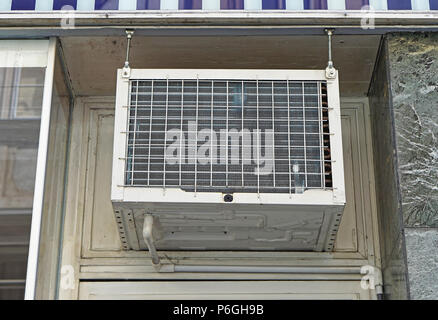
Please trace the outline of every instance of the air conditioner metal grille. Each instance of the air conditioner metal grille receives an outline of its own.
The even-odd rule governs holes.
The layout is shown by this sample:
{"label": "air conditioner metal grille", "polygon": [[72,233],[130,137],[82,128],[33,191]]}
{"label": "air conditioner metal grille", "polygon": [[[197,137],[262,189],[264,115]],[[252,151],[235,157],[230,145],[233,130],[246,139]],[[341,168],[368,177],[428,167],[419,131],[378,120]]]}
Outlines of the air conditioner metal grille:
{"label": "air conditioner metal grille", "polygon": [[[344,173],[339,86],[338,76],[327,79],[326,70],[173,69],[132,69],[128,76],[120,69],[118,75],[114,129],[114,147],[111,198],[122,243],[125,249],[148,250],[147,241],[154,241],[156,250],[311,251],[332,251],[345,203]],[[144,239],[144,217],[154,221],[153,233]]]}
{"label": "air conditioner metal grille", "polygon": [[328,189],[332,187],[327,96],[327,85],[325,81],[251,80],[207,80],[137,79],[130,81],[130,99],[128,109],[128,123],[125,178],[126,186],[147,187],[180,188],[187,191],[225,192],[301,193],[308,189]]}

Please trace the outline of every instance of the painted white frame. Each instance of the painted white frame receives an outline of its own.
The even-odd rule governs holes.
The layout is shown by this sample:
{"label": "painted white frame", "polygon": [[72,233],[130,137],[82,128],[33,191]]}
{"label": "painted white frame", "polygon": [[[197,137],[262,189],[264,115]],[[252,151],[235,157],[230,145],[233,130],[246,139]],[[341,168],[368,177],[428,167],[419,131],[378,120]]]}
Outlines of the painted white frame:
{"label": "painted white frame", "polygon": [[[91,229],[94,219],[93,212],[93,198],[88,191],[95,174],[92,168],[98,168],[92,159],[98,143],[94,137],[95,113],[105,115],[114,113],[115,97],[78,97],[73,111],[71,148],[69,166],[65,230],[63,234],[62,267],[73,272],[62,274],[62,279],[72,279],[73,287],[60,287],[58,299],[78,299],[82,291],[82,284],[98,279],[102,283],[106,281],[115,281],[123,279],[136,279],[138,285],[147,279],[158,281],[190,280],[199,281],[215,280],[219,281],[244,280],[252,281],[281,280],[297,280],[304,281],[327,280],[344,284],[350,280],[359,283],[362,275],[357,274],[333,275],[329,274],[307,275],[273,274],[213,274],[157,273],[151,264],[149,251],[125,251],[117,248],[93,249],[90,244],[94,236]],[[273,260],[280,266],[303,266],[357,268],[366,265],[381,267],[380,246],[374,184],[373,157],[368,98],[361,98],[342,98],[341,103],[342,109],[360,110],[361,117],[352,119],[358,126],[358,137],[361,141],[359,155],[365,155],[357,165],[358,180],[363,191],[359,205],[363,208],[363,214],[356,217],[364,222],[364,229],[358,229],[358,241],[363,242],[365,250],[361,252],[277,252],[255,251],[248,252],[238,251],[168,251],[162,259],[168,262],[183,260],[189,264],[214,264],[265,265],[272,266]],[[375,291],[370,290],[371,298],[376,300]],[[103,226],[99,223],[98,230],[102,230]],[[102,212],[100,205],[95,210]],[[114,229],[103,229],[110,232]]]}
{"label": "painted white frame", "polygon": [[[358,10],[301,10],[297,9],[289,10],[260,10],[256,9],[212,11],[206,10],[178,10],[167,6],[159,11],[151,10],[138,10],[132,11],[114,10],[102,12],[97,11],[78,1],[78,8],[75,14],[75,19],[93,19],[94,25],[99,25],[100,21],[105,21],[108,25],[108,19],[119,19],[124,20],[139,19],[143,20],[180,19],[189,17],[195,19],[212,19],[216,20],[233,18],[238,20],[259,19],[265,18],[276,19],[280,18],[287,19],[313,19],[317,20],[321,19],[336,19],[350,22],[351,19],[361,19],[368,16],[370,12]],[[404,21],[400,25],[408,25],[416,20],[424,20],[434,24],[438,13],[433,10],[386,10],[384,6],[374,5],[375,12],[372,13],[376,20],[382,20],[385,24],[392,25],[400,24],[400,21]],[[0,10],[0,19],[5,19],[13,21],[16,19],[46,19],[48,20],[65,18],[63,14],[56,10],[48,12],[46,11],[20,11]]]}
{"label": "painted white frame", "polygon": [[33,204],[31,230],[29,246],[26,281],[25,296],[25,300],[33,300],[35,297],[38,263],[38,258],[40,243],[40,236],[42,216],[44,201],[44,190],[46,173],[50,123],[54,72],[55,65],[56,45],[56,39],[52,37],[49,41],[47,57],[47,64],[45,74],[43,98],[40,129],[38,153]]}
{"label": "painted white frame", "polygon": [[330,142],[332,161],[333,190],[308,190],[301,194],[277,193],[233,193],[233,204],[259,204],[296,205],[341,206],[345,204],[345,191],[341,124],[339,86],[338,76],[334,79],[327,79],[325,70],[280,70],[212,69],[133,69],[129,78],[123,78],[122,69],[118,69],[115,120],[113,165],[111,199],[115,202],[144,202],[167,203],[196,203],[223,204],[223,194],[219,192],[186,192],[178,188],[168,187],[163,193],[163,188],[154,188],[125,186],[126,150],[126,137],[128,113],[130,81],[140,79],[186,79],[249,80],[255,80],[326,81],[328,94]]}
{"label": "painted white frame", "polygon": [[150,281],[134,282],[130,281],[100,282],[81,282],[78,300],[105,300],[109,299],[132,300],[159,300],[163,299],[186,300],[280,300],[308,299],[313,300],[318,299],[337,300],[368,300],[375,299],[372,291],[361,288],[360,281],[287,281],[280,281],[276,280],[264,281],[262,286],[256,281],[223,281]]}

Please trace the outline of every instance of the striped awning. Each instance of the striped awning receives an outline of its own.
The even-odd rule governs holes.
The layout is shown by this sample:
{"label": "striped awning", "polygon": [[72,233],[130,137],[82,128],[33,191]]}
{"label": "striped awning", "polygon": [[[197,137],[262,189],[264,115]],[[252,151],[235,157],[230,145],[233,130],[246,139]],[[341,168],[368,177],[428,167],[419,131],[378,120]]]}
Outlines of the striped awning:
{"label": "striped awning", "polygon": [[62,10],[78,10],[83,11],[106,10],[118,10],[122,11],[129,10],[293,10],[360,10],[365,6],[369,6],[376,10],[414,10],[419,11],[438,10],[438,0],[0,0],[0,11],[23,10],[43,11]]}

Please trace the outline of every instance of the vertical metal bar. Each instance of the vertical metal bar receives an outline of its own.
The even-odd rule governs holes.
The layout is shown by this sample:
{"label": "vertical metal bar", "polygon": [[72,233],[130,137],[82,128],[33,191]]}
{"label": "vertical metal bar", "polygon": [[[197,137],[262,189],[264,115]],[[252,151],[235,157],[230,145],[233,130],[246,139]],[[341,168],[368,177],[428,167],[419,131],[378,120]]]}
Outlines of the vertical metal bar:
{"label": "vertical metal bar", "polygon": [[[179,152],[180,156],[179,163],[179,186],[182,186],[182,164],[183,158],[182,160],[183,148],[182,142],[183,140],[183,133],[184,107],[184,80],[182,80],[181,85],[181,114],[180,133],[180,148]],[[184,147],[185,149],[185,144]]]}
{"label": "vertical metal bar", "polygon": [[152,122],[153,114],[153,109],[154,89],[154,80],[152,80],[151,85],[151,95],[150,114],[149,132],[148,159],[148,181],[147,185],[150,185],[150,177],[151,157],[151,146],[152,140],[151,142],[152,130],[152,126],[153,120]]}
{"label": "vertical metal bar", "polygon": [[321,105],[322,107],[322,100],[321,102],[322,97],[321,90],[321,83],[322,82],[318,81],[318,89],[317,87],[318,93],[318,111],[319,137],[319,141],[320,161],[320,165],[321,183],[321,187],[324,187],[325,184],[324,179],[325,181],[324,172],[324,164],[323,145],[323,139],[322,132],[323,134],[322,127],[323,121],[322,110]]}
{"label": "vertical metal bar", "polygon": [[[325,153],[325,146],[324,137],[325,137],[324,133],[324,129],[323,122],[321,123],[322,141],[322,152],[323,174],[323,189],[326,190],[326,169],[325,164],[326,166],[325,156],[324,151]],[[323,109],[324,111],[323,106],[321,102],[321,114],[323,119],[324,114]],[[326,86],[326,95],[328,95],[328,91]],[[322,90],[321,92],[321,101],[322,99]],[[330,163],[330,170],[331,168],[331,161]],[[330,136],[328,134],[328,140]]]}
{"label": "vertical metal bar", "polygon": [[163,150],[163,191],[165,191],[166,185],[166,152],[167,138],[168,118],[168,108],[169,88],[169,80],[170,79],[166,78],[166,102],[165,121],[164,139]]}
{"label": "vertical metal bar", "polygon": [[129,81],[129,87],[128,102],[127,107],[128,105],[128,113],[126,121],[126,127],[127,133],[125,139],[126,146],[125,155],[126,159],[124,167],[125,173],[124,180],[126,184],[131,184],[132,178],[132,171],[128,170],[129,158],[129,140],[130,130],[129,130],[131,123],[130,115],[131,115],[132,106],[131,105],[132,103],[131,98],[132,100],[131,94],[132,96],[132,81]]}
{"label": "vertical metal bar", "polygon": [[242,163],[241,168],[241,172],[242,188],[244,188],[244,151],[243,153],[244,149],[244,81],[242,81],[241,84],[241,108],[242,106],[241,113],[241,125],[242,123],[241,130],[241,136],[242,140],[241,149],[241,159]]}
{"label": "vertical metal bar", "polygon": [[195,194],[197,191],[197,174],[198,158],[197,160],[198,152],[198,119],[199,99],[199,76],[197,76],[197,82],[196,101],[196,130],[195,135],[196,133],[195,146]]}
{"label": "vertical metal bar", "polygon": [[[137,121],[138,101],[139,81],[138,79],[136,82],[136,99],[135,106],[134,125],[134,129],[132,146],[133,150],[132,154],[131,171],[131,185],[135,184],[134,183],[134,177],[135,157],[135,150],[136,138],[137,132],[136,134],[137,128]],[[131,92],[130,90],[130,96],[131,94],[132,90]],[[131,107],[131,102],[130,105]]]}
{"label": "vertical metal bar", "polygon": [[212,79],[211,84],[211,117],[210,144],[210,186],[212,186],[213,174],[213,138],[214,130],[213,121],[214,107],[213,109],[214,101],[214,82]]}
{"label": "vertical metal bar", "polygon": [[306,123],[305,104],[305,91],[304,82],[302,82],[302,86],[303,104],[303,127],[304,147],[304,155],[305,183],[305,188],[309,187],[308,186],[307,168],[307,152],[306,133]]}
{"label": "vertical metal bar", "polygon": [[274,109],[275,102],[274,93],[274,81],[272,81],[272,86],[271,90],[272,94],[272,126],[273,134],[272,139],[273,157],[272,162],[273,160],[273,186],[275,189],[276,185],[276,174],[275,155],[275,122],[274,118],[275,114]]}
{"label": "vertical metal bar", "polygon": [[290,129],[291,125],[290,108],[291,110],[290,101],[290,94],[289,79],[287,79],[287,95],[288,115],[288,154],[289,182],[289,189],[290,197],[292,194],[292,174],[291,155],[291,131]]}
{"label": "vertical metal bar", "polygon": [[226,168],[225,172],[226,178],[226,187],[228,187],[228,152],[229,154],[228,146],[228,142],[229,138],[228,134],[229,126],[229,87],[229,81],[227,81],[226,84],[226,97],[227,95],[226,102]]}
{"label": "vertical metal bar", "polygon": [[257,117],[256,115],[257,122],[256,126],[257,142],[257,192],[259,198],[260,196],[260,171],[259,173],[260,167],[260,161],[259,157],[260,149],[260,141],[259,122],[259,81],[257,77],[256,82],[256,109]]}

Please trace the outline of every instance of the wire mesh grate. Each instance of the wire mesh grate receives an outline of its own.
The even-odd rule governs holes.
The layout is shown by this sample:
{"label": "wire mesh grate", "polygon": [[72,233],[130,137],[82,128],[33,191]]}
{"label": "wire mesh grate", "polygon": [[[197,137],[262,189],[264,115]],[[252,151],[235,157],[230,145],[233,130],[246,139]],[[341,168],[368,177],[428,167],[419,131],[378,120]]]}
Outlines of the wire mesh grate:
{"label": "wire mesh grate", "polygon": [[331,164],[327,98],[327,89],[325,81],[296,81],[280,80],[276,81],[254,80],[198,80],[144,79],[131,81],[128,120],[125,182],[127,186],[138,186],[170,188],[175,187],[189,191],[301,193],[308,189],[331,188]]}

